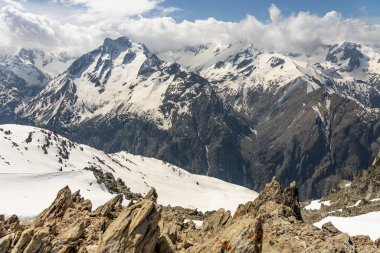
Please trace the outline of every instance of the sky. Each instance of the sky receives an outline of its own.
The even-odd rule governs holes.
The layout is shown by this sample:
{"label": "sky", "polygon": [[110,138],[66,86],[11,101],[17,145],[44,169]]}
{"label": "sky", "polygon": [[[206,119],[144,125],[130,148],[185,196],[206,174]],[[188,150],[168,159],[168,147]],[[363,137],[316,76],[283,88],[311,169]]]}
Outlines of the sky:
{"label": "sky", "polygon": [[252,15],[260,20],[264,21],[269,19],[268,8],[272,3],[276,5],[282,11],[284,15],[290,15],[301,11],[305,11],[322,16],[326,13],[333,10],[343,14],[346,17],[353,18],[380,17],[380,0],[369,0],[365,1],[351,0],[279,0],[275,1],[271,0],[219,0],[209,1],[195,0],[191,1],[183,0],[168,0],[161,4],[164,6],[174,6],[180,9],[174,16],[178,20],[188,19],[186,20],[205,19],[212,17],[226,21],[239,21],[247,15]]}
{"label": "sky", "polygon": [[380,48],[380,0],[362,0],[358,1],[348,0],[233,0],[114,0],[0,0],[0,52],[12,53],[21,48],[37,48],[56,53],[66,52],[72,55],[80,55],[100,45],[106,37],[115,38],[121,36],[127,36],[148,46],[152,51],[173,50],[210,43],[226,44],[242,41],[253,44],[259,48],[272,51],[311,53],[322,44],[332,44],[348,41],[356,42]]}

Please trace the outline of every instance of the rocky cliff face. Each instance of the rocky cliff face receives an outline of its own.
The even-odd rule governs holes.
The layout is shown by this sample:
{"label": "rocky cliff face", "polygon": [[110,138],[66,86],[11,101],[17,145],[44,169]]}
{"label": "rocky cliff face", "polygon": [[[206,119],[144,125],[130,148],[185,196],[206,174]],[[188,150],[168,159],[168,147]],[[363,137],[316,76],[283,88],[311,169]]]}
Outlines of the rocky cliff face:
{"label": "rocky cliff face", "polygon": [[[323,46],[321,55],[289,55],[256,49],[251,45],[238,44],[214,47],[207,45],[174,53],[175,59],[161,55],[169,61],[163,61],[142,44],[124,37],[115,40],[106,39],[102,45],[74,61],[66,71],[52,80],[28,105],[21,106],[24,97],[13,99],[13,93],[21,93],[6,85],[7,94],[11,115],[2,117],[16,118],[15,109],[23,108],[17,116],[26,122],[52,129],[75,140],[109,152],[127,151],[131,153],[157,158],[179,166],[193,173],[204,174],[249,187],[259,192],[274,175],[284,185],[295,180],[299,186],[301,199],[320,197],[325,194],[341,179],[351,179],[355,171],[365,169],[374,152],[378,152],[380,131],[379,119],[380,97],[379,88],[380,54],[377,50],[358,44],[347,42],[331,46]],[[24,52],[22,56],[30,61],[36,61],[32,53]]]}
{"label": "rocky cliff face", "polygon": [[0,105],[1,103],[0,112],[0,123],[2,124],[16,121],[16,111],[22,106],[24,101],[28,96],[28,89],[26,84],[24,80],[20,78],[11,71],[4,67],[0,65]]}
{"label": "rocky cliff face", "polygon": [[310,223],[305,222],[301,214],[298,199],[298,188],[294,183],[288,188],[283,188],[273,179],[265,188],[256,200],[240,206],[234,216],[222,209],[212,212],[202,213],[197,211],[175,207],[163,207],[156,204],[157,194],[153,188],[145,197],[129,203],[126,207],[122,206],[122,195],[118,195],[96,210],[91,211],[91,202],[82,198],[78,192],[72,193],[68,187],[61,190],[50,207],[46,209],[31,222],[21,224],[17,216],[12,216],[6,220],[0,215],[0,252],[66,252],[100,252],[153,252],[161,253],[180,252],[196,253],[203,252],[234,252],[241,253],[264,252],[362,252],[378,252],[380,245],[378,241],[374,242],[364,237],[351,237],[339,231],[331,224],[325,224],[322,230],[315,227]]}
{"label": "rocky cliff face", "polygon": [[315,222],[330,215],[341,217],[349,217],[364,214],[371,212],[380,211],[380,152],[375,158],[373,164],[366,170],[356,173],[356,174],[352,181],[343,180],[338,184],[326,195],[320,200],[318,208],[307,208],[308,202],[302,204],[308,209],[303,211],[308,220]]}
{"label": "rocky cliff face", "polygon": [[250,176],[246,175],[247,165],[240,151],[239,143],[252,132],[239,115],[234,114],[233,110],[222,101],[206,79],[196,74],[184,70],[177,64],[171,64],[163,62],[143,45],[123,37],[115,40],[106,39],[103,45],[75,61],[67,71],[52,81],[23,111],[23,118],[34,120],[36,124],[64,133],[79,142],[110,152],[125,150],[135,154],[153,157],[178,165],[194,173],[204,174],[244,185],[252,185]]}

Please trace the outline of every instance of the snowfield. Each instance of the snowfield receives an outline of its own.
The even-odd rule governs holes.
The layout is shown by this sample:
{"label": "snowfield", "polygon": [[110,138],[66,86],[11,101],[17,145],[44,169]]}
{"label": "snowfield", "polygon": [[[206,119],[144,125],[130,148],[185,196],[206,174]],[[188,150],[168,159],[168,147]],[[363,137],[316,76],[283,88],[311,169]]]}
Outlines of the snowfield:
{"label": "snowfield", "polygon": [[314,224],[315,227],[321,228],[323,224],[330,222],[339,230],[348,234],[351,236],[360,235],[367,235],[373,240],[380,238],[380,231],[379,227],[380,221],[380,212],[371,212],[366,214],[350,217],[341,217],[329,216]]}
{"label": "snowfield", "polygon": [[107,154],[85,145],[80,145],[47,130],[34,127],[18,125],[0,125],[0,200],[0,213],[8,215],[16,214],[22,217],[33,217],[51,204],[59,190],[67,185],[74,191],[80,190],[82,195],[92,201],[94,209],[113,197],[103,184],[99,184],[91,171],[82,170],[86,167],[93,167],[106,172],[111,172],[116,178],[121,178],[132,192],[146,194],[151,187],[155,187],[158,194],[158,203],[165,205],[180,206],[187,208],[196,208],[201,211],[209,211],[224,208],[234,212],[239,204],[247,202],[256,198],[258,194],[251,190],[210,177],[192,174],[178,167],[156,159],[134,155],[124,152],[112,154]]}
{"label": "snowfield", "polygon": [[305,210],[319,210],[321,208],[322,204],[326,206],[330,206],[331,205],[330,201],[322,201],[318,199],[319,200],[315,200],[311,201],[309,205],[305,206]]}

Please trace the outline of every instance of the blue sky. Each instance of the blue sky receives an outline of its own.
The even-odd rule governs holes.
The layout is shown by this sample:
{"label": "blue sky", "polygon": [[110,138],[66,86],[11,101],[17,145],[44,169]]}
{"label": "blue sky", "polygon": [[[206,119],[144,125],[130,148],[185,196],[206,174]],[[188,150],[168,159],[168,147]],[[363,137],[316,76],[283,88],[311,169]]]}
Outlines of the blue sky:
{"label": "blue sky", "polygon": [[263,21],[269,19],[267,8],[273,3],[286,15],[290,15],[302,11],[307,11],[313,14],[322,15],[330,11],[334,10],[349,18],[366,17],[380,17],[380,0],[276,0],[190,0],[167,0],[161,5],[168,6],[172,6],[182,9],[172,15],[179,20],[188,19],[186,20],[203,19],[210,17],[226,21],[238,21],[245,17],[247,14],[252,15]]}
{"label": "blue sky", "polygon": [[[333,10],[341,13],[344,17],[351,18],[372,18],[376,20],[380,17],[380,0],[164,0],[160,5],[166,7],[175,7],[179,10],[169,14],[178,21],[187,20],[206,19],[210,17],[225,21],[238,21],[242,19],[247,15],[251,15],[264,22],[269,19],[268,8],[271,4],[275,4],[281,10],[283,14],[287,16],[303,11],[322,16],[326,13]],[[49,0],[27,0],[26,3],[36,3],[43,4],[46,8]],[[58,2],[63,0],[54,0]]]}

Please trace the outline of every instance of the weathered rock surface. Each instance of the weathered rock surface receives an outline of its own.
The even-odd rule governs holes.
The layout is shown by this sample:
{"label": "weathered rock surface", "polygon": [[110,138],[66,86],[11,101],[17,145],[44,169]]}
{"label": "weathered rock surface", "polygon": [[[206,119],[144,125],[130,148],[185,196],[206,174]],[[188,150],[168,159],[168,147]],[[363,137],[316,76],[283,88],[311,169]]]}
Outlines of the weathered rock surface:
{"label": "weathered rock surface", "polygon": [[281,205],[282,212],[285,217],[294,216],[297,220],[302,220],[300,208],[299,201],[298,189],[294,181],[289,188],[283,188],[273,177],[272,181],[265,186],[261,194],[253,201],[239,206],[235,214],[235,217],[243,216],[247,214],[255,215],[268,213],[272,211],[279,211],[277,210],[268,208],[271,202]]}
{"label": "weathered rock surface", "polygon": [[238,253],[283,252],[380,252],[380,241],[373,242],[368,236],[359,236],[351,237],[335,228],[331,223],[324,224],[321,230],[315,227],[301,215],[297,185],[293,182],[288,188],[284,188],[274,179],[266,185],[262,193],[253,201],[240,206],[234,215],[222,209],[217,211],[204,213],[179,207],[162,207],[156,203],[157,193],[153,188],[145,197],[131,202],[126,207],[122,205],[123,194],[119,194],[92,212],[91,202],[82,198],[78,192],[72,193],[67,186],[61,190],[52,204],[39,215],[30,224],[22,225],[16,215],[6,220],[0,215],[0,253],[70,253],[74,252],[87,253],[127,252],[138,253],[172,253],[176,252],[189,253],[231,252]]}
{"label": "weathered rock surface", "polygon": [[[317,210],[303,210],[303,215],[308,221],[313,222],[320,220],[325,217],[332,214],[335,216],[340,216],[345,217],[354,216],[376,211],[380,211],[380,151],[368,169],[357,173],[352,181],[343,180],[333,189],[332,189],[330,193],[323,197],[321,201],[327,201],[329,205],[321,205],[321,208]],[[301,205],[304,207],[310,202],[306,202]]]}
{"label": "weathered rock surface", "polygon": [[119,215],[110,225],[103,235],[97,252],[111,253],[115,252],[153,252],[158,241],[160,233],[159,231],[158,222],[160,218],[160,210],[154,202],[150,200],[143,200],[122,211]]}
{"label": "weathered rock surface", "polygon": [[153,188],[144,199],[139,199],[137,203],[132,203],[127,207],[122,206],[123,195],[119,194],[100,207],[93,211],[91,202],[82,198],[78,192],[73,193],[66,187],[59,191],[56,198],[52,204],[27,225],[21,225],[17,216],[12,216],[6,220],[1,215],[0,224],[0,253],[65,253],[80,252],[84,253],[99,252],[154,252],[161,239],[158,225],[162,208],[155,203],[157,194]]}

